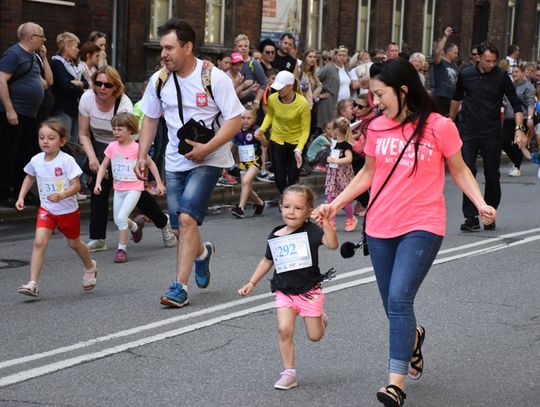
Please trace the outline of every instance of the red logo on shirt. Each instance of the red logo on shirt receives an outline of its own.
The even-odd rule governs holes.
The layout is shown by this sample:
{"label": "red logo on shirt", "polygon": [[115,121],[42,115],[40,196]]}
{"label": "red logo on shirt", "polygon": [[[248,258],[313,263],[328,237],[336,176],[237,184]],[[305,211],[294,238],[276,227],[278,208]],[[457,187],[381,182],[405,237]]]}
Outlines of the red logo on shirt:
{"label": "red logo on shirt", "polygon": [[55,176],[62,176],[63,174],[62,168],[60,167],[55,167]]}
{"label": "red logo on shirt", "polygon": [[197,107],[204,107],[208,105],[208,101],[206,93],[197,93],[196,96],[196,103]]}

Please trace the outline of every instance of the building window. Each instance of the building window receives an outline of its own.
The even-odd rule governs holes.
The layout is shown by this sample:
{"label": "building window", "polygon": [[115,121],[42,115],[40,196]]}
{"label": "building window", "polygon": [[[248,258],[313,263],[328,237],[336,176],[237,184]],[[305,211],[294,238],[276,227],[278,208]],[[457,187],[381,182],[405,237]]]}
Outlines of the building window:
{"label": "building window", "polygon": [[372,2],[371,0],[358,0],[357,25],[357,31],[356,46],[357,50],[366,50],[370,49],[370,45],[369,41],[370,37],[370,21]]}
{"label": "building window", "polygon": [[422,52],[426,55],[431,55],[433,51],[434,36],[434,32],[436,9],[436,0],[425,0],[424,7],[423,37],[422,42]]}
{"label": "building window", "polygon": [[158,41],[159,37],[157,33],[157,28],[165,23],[172,15],[172,0],[150,0],[150,22],[149,35],[148,37],[150,41]]}
{"label": "building window", "polygon": [[223,44],[224,40],[224,22],[225,8],[224,6],[225,0],[206,0],[206,16],[205,39],[205,44]]}
{"label": "building window", "polygon": [[392,36],[391,34],[392,41],[399,45],[400,50],[402,46],[403,30],[403,21],[405,9],[405,0],[393,0],[393,5],[392,28]]}
{"label": "building window", "polygon": [[307,43],[308,47],[313,48],[320,50],[321,48],[322,17],[323,4],[323,0],[309,0],[308,5],[308,17],[309,15],[307,26]]}
{"label": "building window", "polygon": [[507,45],[513,44],[515,36],[515,32],[516,24],[515,25],[517,6],[517,0],[509,0],[508,5],[507,38]]}

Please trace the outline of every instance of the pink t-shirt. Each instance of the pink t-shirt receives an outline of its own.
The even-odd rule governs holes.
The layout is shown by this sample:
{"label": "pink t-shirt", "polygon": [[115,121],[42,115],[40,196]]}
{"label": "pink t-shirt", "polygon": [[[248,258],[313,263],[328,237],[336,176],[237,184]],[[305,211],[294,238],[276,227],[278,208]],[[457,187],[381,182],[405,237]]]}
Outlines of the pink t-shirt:
{"label": "pink t-shirt", "polygon": [[[462,144],[457,128],[451,120],[433,112],[428,118],[422,139],[418,151],[417,166],[415,171],[415,150],[414,141],[411,142],[393,174],[372,207],[368,212],[366,222],[366,231],[370,236],[380,238],[393,238],[417,230],[427,231],[441,236],[445,235],[446,217],[445,199],[443,194],[445,177],[444,159],[459,152]],[[402,130],[399,123],[383,116],[372,121],[369,126],[364,150],[366,155],[375,157],[376,163],[371,189],[371,200],[375,197],[387,177],[413,131],[413,127],[409,124]]]}
{"label": "pink t-shirt", "polygon": [[132,141],[129,145],[125,146],[120,145],[117,141],[109,143],[104,152],[105,156],[111,159],[111,164],[113,180],[113,186],[116,191],[129,191],[131,190],[144,191],[144,182],[138,179],[134,171],[134,167],[136,163],[138,155],[139,147],[138,143]]}

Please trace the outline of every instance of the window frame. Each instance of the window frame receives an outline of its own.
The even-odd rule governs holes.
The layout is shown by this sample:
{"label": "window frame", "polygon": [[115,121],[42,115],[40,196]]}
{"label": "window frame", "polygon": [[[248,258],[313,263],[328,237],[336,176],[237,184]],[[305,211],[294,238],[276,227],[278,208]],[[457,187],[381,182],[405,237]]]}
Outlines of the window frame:
{"label": "window frame", "polygon": [[[369,44],[370,36],[371,14],[371,10],[372,0],[359,0],[357,6],[357,22],[356,45],[356,50],[366,50],[370,49]],[[364,2],[366,2],[366,15],[364,19],[361,17],[363,16],[362,11],[364,6]],[[365,19],[365,24],[362,29],[362,23]],[[362,36],[365,38],[362,44]]]}
{"label": "window frame", "polygon": [[[147,38],[149,42],[159,42],[159,37],[157,31],[158,27],[164,23],[155,21],[155,27],[152,26],[153,22],[151,18],[149,18],[149,25]],[[157,13],[157,2],[160,0],[149,0],[149,16],[153,15],[152,14],[152,9],[154,9],[154,15],[158,14]],[[166,0],[168,3],[168,8],[167,19],[170,19],[172,16],[173,0]]]}
{"label": "window frame", "polygon": [[[403,39],[404,18],[405,14],[405,0],[393,0],[392,19],[392,30],[391,35],[392,41],[398,44],[399,49],[402,49]],[[399,3],[397,2],[401,2],[400,12],[399,31],[397,39],[396,37],[396,7]]]}
{"label": "window frame", "polygon": [[[424,10],[422,36],[422,52],[426,55],[433,55],[434,36],[435,24],[437,5],[437,0],[424,0]],[[431,16],[429,32],[429,38],[426,38],[427,24],[428,8],[430,4]]]}
{"label": "window frame", "polygon": [[[306,33],[308,41],[306,41],[307,45],[315,49],[320,50],[322,46],[322,18],[323,14],[324,0],[309,0],[308,3],[308,8],[307,12],[308,16],[307,22]],[[309,33],[313,32],[311,23],[312,19],[311,17],[313,13],[313,2],[318,1],[318,18],[316,32],[316,44],[312,44],[312,38],[313,36]]]}
{"label": "window frame", "polygon": [[[204,45],[224,45],[225,41],[225,10],[226,0],[218,0],[220,3],[220,26],[219,37],[218,41],[210,42],[207,36],[209,24],[209,21],[212,20],[213,13],[214,7],[214,0],[206,0],[205,5],[205,24]],[[211,11],[208,14],[208,8]]]}

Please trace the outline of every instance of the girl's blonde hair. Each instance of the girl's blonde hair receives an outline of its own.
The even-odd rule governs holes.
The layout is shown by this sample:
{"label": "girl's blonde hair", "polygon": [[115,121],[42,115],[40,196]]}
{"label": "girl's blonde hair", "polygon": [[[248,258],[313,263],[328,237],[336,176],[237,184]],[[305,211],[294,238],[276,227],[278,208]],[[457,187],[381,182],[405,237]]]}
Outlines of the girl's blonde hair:
{"label": "girl's blonde hair", "polygon": [[116,114],[112,119],[112,127],[126,127],[132,135],[139,133],[138,122],[138,118],[131,113],[126,112],[122,112]]}
{"label": "girl's blonde hair", "polygon": [[256,118],[257,114],[257,110],[252,102],[248,102],[243,106],[245,110],[251,112],[254,118]]}
{"label": "girl's blonde hair", "polygon": [[314,193],[310,187],[306,185],[300,184],[294,184],[289,186],[283,191],[282,198],[287,192],[303,194],[305,196],[306,202],[309,208],[313,208],[314,202]]}
{"label": "girl's blonde hair", "polygon": [[340,134],[344,135],[347,142],[352,145],[353,141],[353,137],[352,132],[350,127],[350,123],[347,119],[343,117],[338,117],[340,118],[335,119],[333,123],[333,128],[334,130],[338,130]]}

